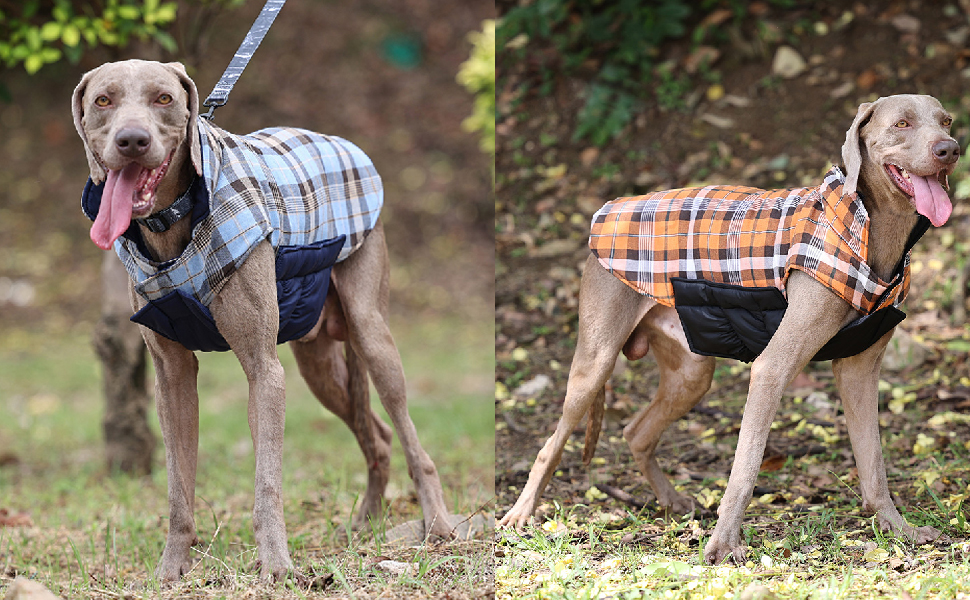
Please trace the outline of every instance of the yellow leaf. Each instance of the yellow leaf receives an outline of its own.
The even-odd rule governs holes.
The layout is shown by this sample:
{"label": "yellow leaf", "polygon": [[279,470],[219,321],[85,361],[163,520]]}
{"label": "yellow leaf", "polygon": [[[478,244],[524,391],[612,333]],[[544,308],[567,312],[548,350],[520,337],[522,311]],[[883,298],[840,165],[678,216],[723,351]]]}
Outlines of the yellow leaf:
{"label": "yellow leaf", "polygon": [[564,177],[567,171],[567,165],[564,163],[555,166],[544,168],[544,174],[547,179],[555,180]]}
{"label": "yellow leaf", "polygon": [[867,562],[872,562],[879,563],[887,561],[891,555],[886,550],[877,547],[864,554],[863,560]]}
{"label": "yellow leaf", "polygon": [[919,432],[917,436],[917,440],[913,447],[914,454],[918,455],[927,453],[933,450],[936,444],[936,439]]}
{"label": "yellow leaf", "polygon": [[602,500],[609,497],[601,491],[595,486],[591,486],[585,493],[585,497],[588,501],[592,502],[598,500]]}
{"label": "yellow leaf", "polygon": [[517,347],[512,351],[511,356],[512,359],[518,362],[525,361],[528,357],[528,351],[521,347]]}
{"label": "yellow leaf", "polygon": [[543,523],[541,527],[545,531],[551,533],[567,529],[567,527],[563,524],[554,520],[550,520]]}

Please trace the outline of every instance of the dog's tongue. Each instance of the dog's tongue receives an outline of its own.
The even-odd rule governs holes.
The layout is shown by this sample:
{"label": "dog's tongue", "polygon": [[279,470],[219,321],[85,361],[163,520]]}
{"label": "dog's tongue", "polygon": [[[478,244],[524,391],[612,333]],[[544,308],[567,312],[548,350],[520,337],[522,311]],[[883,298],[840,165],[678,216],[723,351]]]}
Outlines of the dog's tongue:
{"label": "dog's tongue", "polygon": [[120,171],[108,171],[98,214],[90,232],[91,240],[101,248],[106,250],[110,248],[116,239],[126,231],[130,224],[132,215],[133,196],[142,167],[134,161]]}
{"label": "dog's tongue", "polygon": [[952,205],[947,193],[935,175],[927,177],[920,177],[910,173],[910,178],[914,191],[914,199],[917,212],[927,217],[935,227],[939,227],[947,221],[952,211]]}

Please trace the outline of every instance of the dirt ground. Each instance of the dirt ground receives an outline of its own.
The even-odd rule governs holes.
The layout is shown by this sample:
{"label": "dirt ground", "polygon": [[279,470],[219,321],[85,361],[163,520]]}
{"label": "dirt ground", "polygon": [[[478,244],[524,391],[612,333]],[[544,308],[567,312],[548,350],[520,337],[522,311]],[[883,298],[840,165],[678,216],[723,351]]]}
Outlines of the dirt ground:
{"label": "dirt ground", "polygon": [[[696,46],[689,41],[694,27],[710,13],[695,12],[684,39],[663,45],[655,63],[668,62],[686,82],[680,109],[662,110],[655,100],[647,101],[633,124],[602,148],[570,141],[585,82],[559,76],[547,96],[538,92],[544,69],[555,69],[554,53],[539,48],[531,60],[510,60],[509,53],[499,54],[496,246],[497,517],[507,512],[524,484],[533,459],[559,417],[575,340],[579,278],[587,255],[589,218],[606,200],[705,181],[770,188],[793,187],[817,182],[829,163],[838,163],[845,133],[860,103],[893,93],[926,93],[937,97],[957,116],[953,134],[965,145],[969,134],[968,4],[902,1],[873,5],[850,1],[798,2],[788,10],[767,2],[750,3],[744,16],[725,18],[711,73],[687,73]],[[886,383],[881,420],[892,489],[909,507],[934,507],[917,480],[923,472],[964,456],[967,425],[951,422],[933,428],[926,419],[949,410],[964,415],[970,406],[970,369],[965,321],[968,209],[966,187],[950,186],[956,212],[946,226],[926,234],[914,253],[914,280],[902,326],[903,358],[882,373]],[[821,362],[800,375],[783,399],[777,431],[772,431],[758,493],[779,493],[837,507],[851,501],[851,494],[825,472],[842,473],[848,485],[858,484],[830,367]],[[598,481],[627,491],[651,510],[658,508],[622,439],[622,427],[651,397],[658,381],[651,358],[621,366],[597,454],[602,459],[587,470],[581,463],[582,431],[576,430],[539,513],[551,514],[554,499],[580,512],[622,512],[630,507],[611,499],[592,500],[583,494]],[[729,474],[748,381],[748,369],[739,362],[719,361],[713,389],[693,412],[668,430],[658,451],[662,468],[688,493],[701,497]],[[804,71],[790,80],[772,74],[772,59],[780,45],[791,45],[806,62]],[[964,477],[930,480],[933,494],[963,493]],[[913,447],[919,435],[932,440],[938,456]],[[888,402],[906,392],[905,410]],[[811,434],[813,426],[828,428],[834,435]],[[810,428],[796,427],[795,412]]]}

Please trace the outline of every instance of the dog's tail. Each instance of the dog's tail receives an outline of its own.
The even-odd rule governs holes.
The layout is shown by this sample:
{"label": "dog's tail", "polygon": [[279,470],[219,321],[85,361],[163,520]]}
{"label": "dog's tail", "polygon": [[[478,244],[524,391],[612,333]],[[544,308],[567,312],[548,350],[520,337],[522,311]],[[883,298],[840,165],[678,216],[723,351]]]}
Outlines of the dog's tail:
{"label": "dog's tail", "polygon": [[590,407],[588,416],[584,442],[583,457],[583,461],[584,465],[588,466],[594,456],[601,429],[605,411],[607,387],[610,385],[608,381],[597,393],[596,397]]}

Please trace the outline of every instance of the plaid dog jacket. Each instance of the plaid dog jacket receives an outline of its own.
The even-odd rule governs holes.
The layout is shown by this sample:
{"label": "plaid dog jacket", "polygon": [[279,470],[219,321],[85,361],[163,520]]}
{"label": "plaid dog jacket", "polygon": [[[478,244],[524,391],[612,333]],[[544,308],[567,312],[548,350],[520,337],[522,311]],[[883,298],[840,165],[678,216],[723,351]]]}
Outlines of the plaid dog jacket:
{"label": "plaid dog jacket", "polygon": [[[858,194],[843,195],[844,174],[833,166],[820,186],[767,191],[751,187],[719,186],[664,191],[610,201],[593,216],[589,245],[601,265],[625,284],[667,306],[677,308],[694,352],[752,360],[764,348],[746,343],[744,352],[728,354],[708,348],[696,328],[726,332],[724,323],[713,325],[701,322],[718,317],[710,312],[729,312],[730,329],[749,329],[767,321],[767,340],[773,334],[787,304],[784,287],[793,268],[816,279],[864,315],[879,315],[868,324],[884,323],[869,335],[888,332],[886,317],[900,318],[897,307],[905,297],[910,283],[909,252],[918,235],[912,240],[891,281],[882,281],[867,264],[868,238],[868,214]],[[927,225],[921,222],[919,236]]]}
{"label": "plaid dog jacket", "polygon": [[[213,298],[262,241],[268,239],[276,252],[276,267],[281,318],[279,343],[304,336],[316,323],[327,292],[330,268],[354,252],[377,223],[383,200],[382,182],[371,161],[358,147],[343,139],[294,128],[269,128],[243,136],[229,133],[203,119],[198,121],[204,175],[189,189],[195,200],[192,217],[192,239],[180,257],[162,264],[151,259],[135,223],[113,246],[133,281],[135,290],[150,303],[131,319],[195,350],[226,350],[229,346],[218,332],[208,308]],[[97,214],[104,185],[96,186],[89,180],[82,197],[82,207],[92,221]]]}

